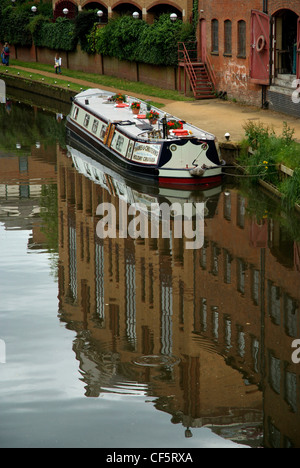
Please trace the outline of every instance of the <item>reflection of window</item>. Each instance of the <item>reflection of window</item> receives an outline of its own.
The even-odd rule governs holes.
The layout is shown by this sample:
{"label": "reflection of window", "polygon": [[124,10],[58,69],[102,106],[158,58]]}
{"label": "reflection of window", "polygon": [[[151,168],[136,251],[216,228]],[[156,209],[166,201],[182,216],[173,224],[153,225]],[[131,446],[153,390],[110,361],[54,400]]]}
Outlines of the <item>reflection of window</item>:
{"label": "reflection of window", "polygon": [[224,281],[226,284],[230,284],[231,282],[231,269],[232,257],[229,252],[225,250],[224,253],[225,257],[224,262]]}
{"label": "reflection of window", "polygon": [[203,270],[205,270],[207,266],[207,253],[208,243],[205,239],[205,241],[200,253],[200,265]]}
{"label": "reflection of window", "polygon": [[201,327],[202,331],[206,331],[207,329],[207,302],[205,298],[202,298],[201,301],[201,309],[200,313],[201,317]]}
{"label": "reflection of window", "polygon": [[134,253],[126,249],[125,256],[125,269],[126,275],[125,279],[126,295],[126,333],[128,341],[132,347],[132,349],[136,349],[137,340],[136,331],[136,271],[135,258]]}
{"label": "reflection of window", "polygon": [[251,345],[251,351],[253,364],[253,368],[255,372],[258,372],[259,370],[259,341],[255,338],[253,337]]}
{"label": "reflection of window", "polygon": [[213,308],[212,306],[212,328],[213,336],[217,341],[219,334],[219,316],[218,309],[215,305]]}
{"label": "reflection of window", "polygon": [[161,275],[161,354],[166,355],[172,355],[173,337],[173,325],[172,321],[173,309],[173,296],[172,279],[171,275],[166,273]]}
{"label": "reflection of window", "polygon": [[286,370],[285,373],[285,392],[284,397],[286,401],[290,406],[293,412],[296,413],[297,411],[297,377],[295,373],[290,372]]}
{"label": "reflection of window", "polygon": [[237,350],[238,354],[240,357],[244,357],[245,353],[245,345],[246,347],[245,340],[245,334],[239,325],[238,327],[237,325],[238,330],[237,335]]}
{"label": "reflection of window", "polygon": [[242,57],[242,58],[246,57],[246,22],[242,20],[238,22],[238,57]]}
{"label": "reflection of window", "polygon": [[245,198],[240,196],[238,196],[238,202],[237,219],[237,223],[240,228],[244,228],[245,222]]}
{"label": "reflection of window", "polygon": [[258,270],[254,269],[252,271],[252,298],[255,305],[258,305],[259,301],[259,297],[260,281],[260,274]]}
{"label": "reflection of window", "polygon": [[224,23],[224,54],[227,55],[231,55],[232,53],[232,24],[230,20],[226,20]]}
{"label": "reflection of window", "polygon": [[271,388],[278,394],[280,394],[280,383],[281,379],[280,360],[276,358],[275,357],[270,351],[269,356],[269,377]]}
{"label": "reflection of window", "polygon": [[218,246],[214,245],[212,251],[212,274],[215,276],[217,276],[219,271],[219,263],[218,258],[220,254],[220,249]]}
{"label": "reflection of window", "polygon": [[295,300],[291,298],[288,294],[285,294],[284,299],[284,311],[285,329],[288,336],[292,337],[296,337],[297,335],[297,321],[298,313],[297,304]]}
{"label": "reflection of window", "polygon": [[214,53],[218,53],[219,51],[219,24],[218,20],[214,19],[213,21],[212,19],[212,52]]}
{"label": "reflection of window", "polygon": [[281,299],[280,288],[272,283],[271,281],[268,281],[268,311],[270,316],[272,320],[276,325],[280,325],[281,309]]}
{"label": "reflection of window", "polygon": [[245,262],[241,259],[237,259],[237,287],[239,292],[243,294],[245,293],[245,274],[247,266],[246,266]]}
{"label": "reflection of window", "polygon": [[228,220],[231,220],[231,194],[228,192],[224,192],[224,218]]}
{"label": "reflection of window", "polygon": [[280,438],[281,440],[281,435],[279,430],[275,427],[271,421],[271,418],[268,418],[269,440],[270,446],[273,448],[279,448],[281,447]]}
{"label": "reflection of window", "polygon": [[102,242],[100,243],[97,242],[95,245],[95,278],[96,300],[96,313],[100,319],[104,320],[105,316],[104,309],[105,311],[104,292],[104,247]]}
{"label": "reflection of window", "polygon": [[225,317],[224,320],[224,324],[225,342],[226,346],[228,349],[231,348],[231,337],[232,333],[231,328],[231,320],[229,317]]}
{"label": "reflection of window", "polygon": [[85,114],[84,122],[84,126],[87,127],[88,127],[90,119],[90,115],[89,114]]}

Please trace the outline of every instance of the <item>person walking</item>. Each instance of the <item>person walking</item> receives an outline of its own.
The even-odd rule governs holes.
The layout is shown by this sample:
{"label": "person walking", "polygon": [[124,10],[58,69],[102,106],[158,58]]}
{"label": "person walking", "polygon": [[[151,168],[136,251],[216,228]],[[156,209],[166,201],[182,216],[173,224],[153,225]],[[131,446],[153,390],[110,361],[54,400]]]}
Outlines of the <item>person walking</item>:
{"label": "person walking", "polygon": [[9,61],[10,53],[9,44],[6,42],[5,42],[2,53],[2,63],[7,66],[9,66]]}
{"label": "person walking", "polygon": [[57,53],[55,57],[55,63],[54,65],[56,74],[61,74],[61,70],[62,60],[58,53]]}

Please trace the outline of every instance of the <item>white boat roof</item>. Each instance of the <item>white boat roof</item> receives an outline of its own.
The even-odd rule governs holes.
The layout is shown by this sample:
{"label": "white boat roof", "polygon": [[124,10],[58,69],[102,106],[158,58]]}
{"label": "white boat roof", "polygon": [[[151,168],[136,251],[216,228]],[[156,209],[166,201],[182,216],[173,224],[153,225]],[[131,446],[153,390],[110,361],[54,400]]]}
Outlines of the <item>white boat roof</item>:
{"label": "white boat roof", "polygon": [[[147,105],[148,103],[140,99],[126,95],[128,107],[117,107],[114,101],[110,102],[109,98],[115,94],[111,92],[96,88],[91,88],[80,93],[75,96],[75,100],[87,109],[90,108],[92,112],[110,122],[132,122],[132,125],[122,126],[122,130],[136,137],[140,135],[146,128],[143,131],[143,126],[149,126],[149,121],[146,119],[140,119],[132,113],[130,106],[132,102],[137,101],[141,103],[140,114],[147,114]],[[208,132],[198,128],[193,125],[186,122],[182,128],[190,132],[190,136],[207,140],[214,140],[215,136]],[[181,120],[181,119],[165,112],[151,105],[151,109],[159,113],[159,119],[167,115],[167,119]],[[158,128],[158,124],[155,124],[153,129]],[[174,138],[178,139],[178,135]]]}

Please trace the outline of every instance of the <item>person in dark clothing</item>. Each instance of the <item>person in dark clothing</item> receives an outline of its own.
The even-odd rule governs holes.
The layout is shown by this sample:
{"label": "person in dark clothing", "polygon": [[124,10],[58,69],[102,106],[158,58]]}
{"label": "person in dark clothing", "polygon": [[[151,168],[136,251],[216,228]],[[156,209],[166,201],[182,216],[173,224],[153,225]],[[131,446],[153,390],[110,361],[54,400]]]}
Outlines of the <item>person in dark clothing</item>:
{"label": "person in dark clothing", "polygon": [[2,55],[2,63],[7,66],[9,66],[9,61],[10,53],[9,44],[6,42],[3,48]]}

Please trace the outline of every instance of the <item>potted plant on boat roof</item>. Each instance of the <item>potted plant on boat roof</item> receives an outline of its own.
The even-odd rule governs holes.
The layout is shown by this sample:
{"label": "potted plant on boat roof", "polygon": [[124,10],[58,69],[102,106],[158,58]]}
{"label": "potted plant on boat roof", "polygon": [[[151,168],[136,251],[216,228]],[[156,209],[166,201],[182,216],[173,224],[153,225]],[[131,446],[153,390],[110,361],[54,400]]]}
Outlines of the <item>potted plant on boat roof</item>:
{"label": "potted plant on boat roof", "polygon": [[146,118],[150,121],[151,124],[155,124],[157,121],[159,117],[159,113],[155,111],[152,110],[146,114]]}
{"label": "potted plant on boat roof", "polygon": [[174,120],[169,120],[167,123],[168,130],[172,130],[181,129],[183,128],[183,122]]}
{"label": "potted plant on boat roof", "polygon": [[140,111],[141,103],[137,101],[133,101],[135,102],[132,102],[131,107],[133,114],[139,114]]}
{"label": "potted plant on boat roof", "polygon": [[119,103],[126,102],[126,96],[124,94],[118,93],[116,94],[112,96],[111,95],[111,100],[116,102]]}

